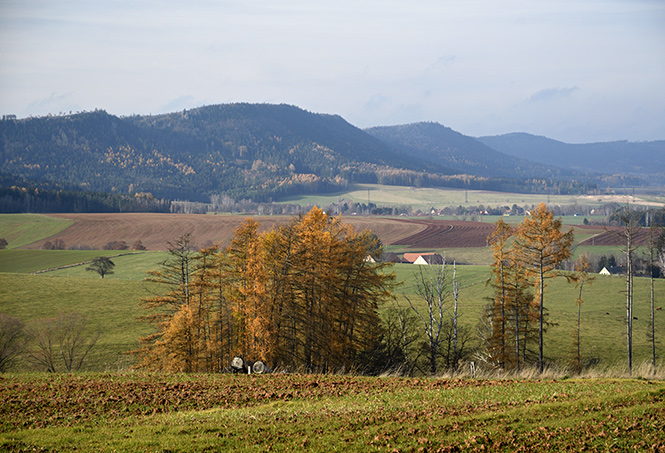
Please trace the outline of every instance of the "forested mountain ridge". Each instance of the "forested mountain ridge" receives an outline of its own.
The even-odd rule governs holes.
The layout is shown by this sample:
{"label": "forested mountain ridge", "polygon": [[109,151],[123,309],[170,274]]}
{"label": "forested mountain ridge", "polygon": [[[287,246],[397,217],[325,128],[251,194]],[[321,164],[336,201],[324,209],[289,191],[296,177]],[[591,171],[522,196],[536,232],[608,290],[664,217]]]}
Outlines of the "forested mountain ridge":
{"label": "forested mountain ridge", "polygon": [[229,104],[204,107],[166,115],[118,117],[99,111],[70,115],[0,121],[0,171],[26,179],[78,186],[87,190],[125,193],[150,192],[159,197],[207,201],[212,193],[225,193],[237,198],[252,198],[258,201],[304,191],[317,192],[342,189],[348,182],[376,182],[412,184],[414,180],[454,173],[451,169],[404,155],[337,116],[313,114],[292,106],[281,105]]}
{"label": "forested mountain ridge", "polygon": [[444,186],[477,189],[563,193],[580,193],[596,182],[572,171],[511,157],[439,124],[429,123],[362,130],[350,124],[338,115],[316,114],[288,105],[240,103],[207,106],[163,115],[119,117],[101,111],[23,119],[3,118],[0,122],[0,172],[9,180],[35,181],[37,187],[78,189],[92,192],[130,195],[145,194],[161,198],[208,202],[211,195],[222,194],[235,198],[263,202],[294,194],[338,191],[355,182],[429,187]]}
{"label": "forested mountain ridge", "polygon": [[665,180],[665,140],[642,142],[619,141],[579,144],[570,144],[540,136],[523,133],[512,133],[496,136],[486,136],[477,138],[477,140],[505,154],[541,163],[545,165],[553,165],[572,170],[597,173],[637,175],[660,181]]}
{"label": "forested mountain ridge", "polygon": [[438,123],[425,122],[411,124],[370,128],[365,131],[407,154],[421,158],[430,162],[455,168],[459,172],[488,177],[509,177],[570,178],[576,175],[572,171],[557,167],[555,162],[547,165],[534,163],[524,156],[516,157],[496,150],[471,137],[464,135]]}

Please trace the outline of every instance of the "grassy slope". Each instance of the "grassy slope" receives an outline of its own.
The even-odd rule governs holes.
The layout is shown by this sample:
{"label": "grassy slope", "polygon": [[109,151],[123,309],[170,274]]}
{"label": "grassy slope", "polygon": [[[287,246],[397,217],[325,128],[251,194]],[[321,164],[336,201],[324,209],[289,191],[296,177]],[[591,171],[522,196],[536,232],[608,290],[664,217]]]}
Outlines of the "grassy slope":
{"label": "grassy slope", "polygon": [[[141,282],[146,270],[153,269],[166,257],[165,252],[144,252],[112,258],[116,265],[114,274],[102,280],[95,273],[85,271],[85,264],[48,272],[38,276],[0,274],[0,306],[3,311],[26,320],[65,312],[78,311],[87,315],[102,328],[104,334],[89,363],[89,368],[97,370],[114,369],[127,362],[128,358],[118,354],[134,347],[139,337],[147,332],[148,327],[137,322],[135,317],[142,314],[138,304],[139,298],[146,295],[145,285]],[[624,280],[620,277],[599,277],[594,285],[586,287],[583,296],[582,340],[583,356],[588,359],[600,359],[603,364],[625,363],[625,311]],[[474,331],[492,290],[484,285],[490,274],[486,265],[492,259],[486,248],[440,250],[449,260],[486,264],[478,266],[458,266],[458,277],[462,289],[460,297],[460,322]],[[572,346],[572,336],[575,330],[577,289],[562,278],[549,284],[545,305],[550,312],[551,320],[557,324],[546,333],[546,356],[560,360],[569,357]],[[0,272],[25,273],[87,261],[97,256],[117,254],[113,251],[68,251],[4,250],[0,253]],[[634,335],[634,362],[638,363],[649,358],[649,345],[646,337],[649,321],[648,305],[649,295],[649,281],[637,278],[636,285]],[[415,295],[413,277],[417,267],[401,264],[394,267],[398,280],[408,282],[396,291],[399,304],[407,306],[405,294],[422,310],[422,302]],[[664,335],[665,311],[656,311],[657,337]],[[656,287],[657,306],[663,306],[661,294],[665,293],[665,281],[659,280]],[[586,247],[592,253],[608,253],[611,249],[595,247]],[[664,355],[663,346],[659,346],[659,357]]]}
{"label": "grassy slope", "polygon": [[665,446],[662,420],[665,415],[665,382],[654,381],[591,379],[587,380],[499,381],[381,378],[338,376],[275,375],[269,376],[112,374],[108,375],[8,376],[0,382],[0,393],[7,403],[0,407],[0,449],[10,451],[268,451],[547,451],[661,451]]}
{"label": "grassy slope", "polygon": [[[626,320],[625,299],[625,280],[619,276],[596,276],[596,280],[583,289],[581,332],[582,355],[584,359],[597,361],[602,365],[624,364],[626,352],[625,327]],[[550,321],[556,324],[545,333],[545,355],[551,359],[564,361],[571,357],[573,345],[573,335],[576,330],[578,289],[563,278],[548,281],[545,297],[545,306],[549,313]],[[461,288],[459,300],[460,323],[470,327],[473,332],[493,291],[484,284],[490,276],[489,269],[484,266],[458,266],[458,280]],[[649,280],[645,278],[635,278],[634,316],[638,318],[633,324],[633,360],[636,364],[650,359],[650,343],[647,338],[650,319],[650,310],[649,306],[650,288]],[[408,303],[402,294],[406,294],[420,309],[424,309],[422,302],[414,294],[414,266],[404,264],[394,266],[398,280],[409,282],[397,291],[399,305],[407,307]],[[665,334],[665,310],[656,310],[656,336],[661,339]],[[665,290],[665,280],[656,280],[657,307],[663,305]],[[661,342],[657,347],[658,357],[664,357],[665,347]],[[448,267],[449,277],[452,280],[452,268]]]}
{"label": "grassy slope", "polygon": [[17,248],[52,236],[64,230],[74,222],[64,219],[60,219],[38,214],[0,214],[0,238],[5,238],[8,242],[8,249]]}
{"label": "grassy slope", "polygon": [[[113,270],[113,274],[106,276],[105,279],[140,280],[144,278],[147,270],[158,268],[160,262],[162,262],[168,257],[168,252],[158,251],[151,251],[149,252],[133,252],[130,254],[112,257],[111,259],[115,265]],[[90,272],[85,270],[86,265],[81,265],[47,272],[45,275],[56,277],[91,278],[99,279],[98,273]],[[116,254],[119,252],[112,252]]]}
{"label": "grassy slope", "polygon": [[102,370],[110,370],[125,369],[132,358],[122,353],[137,348],[139,337],[149,332],[150,328],[136,319],[142,312],[139,306],[139,298],[148,295],[148,288],[144,282],[135,280],[126,280],[48,277],[43,275],[17,274],[0,274],[0,304],[3,312],[27,321],[43,317],[54,317],[61,313],[76,312],[87,316],[92,325],[98,327],[102,334],[97,345],[93,348],[85,364],[83,369]]}

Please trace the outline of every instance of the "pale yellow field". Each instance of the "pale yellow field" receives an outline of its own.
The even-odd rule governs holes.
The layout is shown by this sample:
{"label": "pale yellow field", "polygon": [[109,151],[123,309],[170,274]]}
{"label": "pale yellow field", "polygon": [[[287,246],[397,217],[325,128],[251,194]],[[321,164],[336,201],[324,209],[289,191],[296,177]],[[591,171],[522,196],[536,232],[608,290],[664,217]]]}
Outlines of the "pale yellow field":
{"label": "pale yellow field", "polygon": [[599,195],[565,195],[525,194],[472,190],[432,188],[421,188],[367,184],[355,184],[349,186],[349,190],[342,193],[327,194],[292,197],[282,200],[283,203],[315,204],[319,206],[324,206],[339,202],[364,203],[370,202],[380,206],[404,206],[409,205],[416,209],[427,210],[431,208],[441,209],[446,207],[469,206],[481,205],[493,207],[519,205],[536,205],[542,203],[561,205],[568,205],[577,204],[589,206],[599,206],[610,203],[627,204],[646,206],[665,207],[665,196]]}

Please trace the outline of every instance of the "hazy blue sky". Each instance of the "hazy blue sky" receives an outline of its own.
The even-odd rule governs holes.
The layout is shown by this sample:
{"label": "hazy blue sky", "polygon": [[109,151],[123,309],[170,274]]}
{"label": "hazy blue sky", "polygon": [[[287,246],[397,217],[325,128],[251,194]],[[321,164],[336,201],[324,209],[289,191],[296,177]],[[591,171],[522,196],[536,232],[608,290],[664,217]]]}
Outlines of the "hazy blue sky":
{"label": "hazy blue sky", "polygon": [[53,0],[0,0],[0,113],[27,116],[101,108],[115,115],[162,113],[211,104],[234,102],[290,103],[314,112],[338,114],[358,127],[436,121],[472,137],[522,131],[570,142],[665,139],[665,0],[380,0],[241,0],[237,1]]}

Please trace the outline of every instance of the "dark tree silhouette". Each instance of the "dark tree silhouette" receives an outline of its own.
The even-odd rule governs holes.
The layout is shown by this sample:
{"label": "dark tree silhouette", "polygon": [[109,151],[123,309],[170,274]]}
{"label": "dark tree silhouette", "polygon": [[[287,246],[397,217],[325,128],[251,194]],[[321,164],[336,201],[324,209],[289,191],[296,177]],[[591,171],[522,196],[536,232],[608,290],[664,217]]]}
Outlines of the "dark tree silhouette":
{"label": "dark tree silhouette", "polygon": [[102,279],[106,275],[113,274],[113,269],[116,265],[107,257],[98,257],[93,259],[89,267],[85,267],[87,271],[92,271],[97,272]]}

